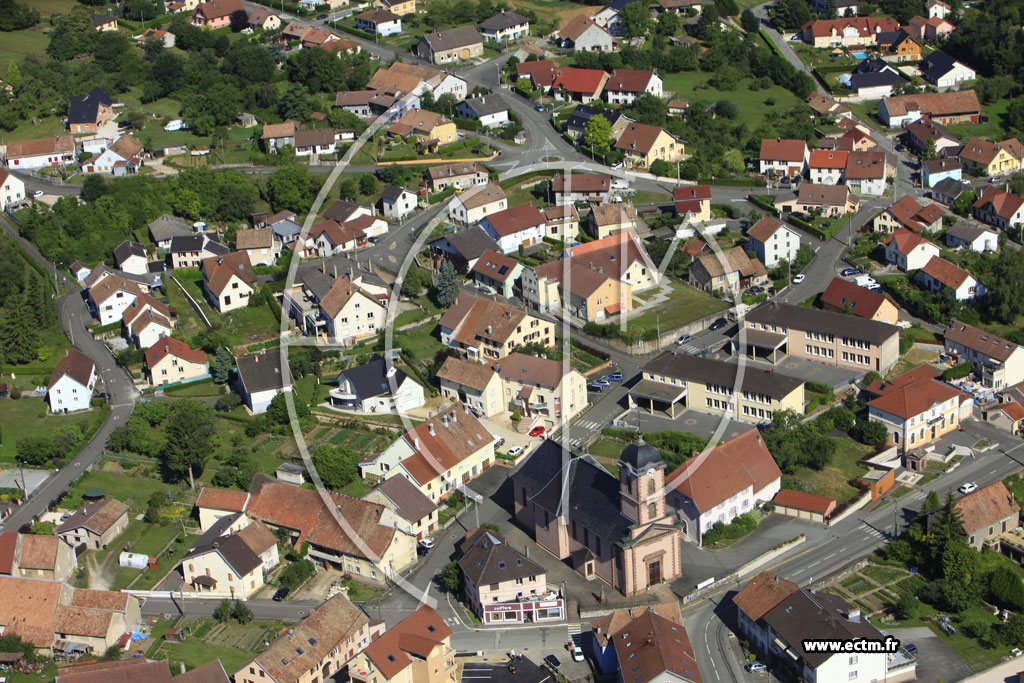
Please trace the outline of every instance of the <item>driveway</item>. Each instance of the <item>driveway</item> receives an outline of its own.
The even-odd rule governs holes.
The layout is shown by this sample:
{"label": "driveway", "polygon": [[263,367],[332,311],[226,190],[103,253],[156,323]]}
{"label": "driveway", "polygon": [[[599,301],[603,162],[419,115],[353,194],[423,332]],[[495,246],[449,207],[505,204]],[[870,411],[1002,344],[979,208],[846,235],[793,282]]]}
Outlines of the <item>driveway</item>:
{"label": "driveway", "polygon": [[[887,635],[898,637],[903,647],[910,642],[918,646],[917,673],[917,681],[935,681],[939,680],[956,681],[973,673],[973,669],[948,645],[930,629],[925,627],[882,630]],[[1017,669],[1024,669],[1019,662]],[[999,679],[984,678],[990,681]]]}

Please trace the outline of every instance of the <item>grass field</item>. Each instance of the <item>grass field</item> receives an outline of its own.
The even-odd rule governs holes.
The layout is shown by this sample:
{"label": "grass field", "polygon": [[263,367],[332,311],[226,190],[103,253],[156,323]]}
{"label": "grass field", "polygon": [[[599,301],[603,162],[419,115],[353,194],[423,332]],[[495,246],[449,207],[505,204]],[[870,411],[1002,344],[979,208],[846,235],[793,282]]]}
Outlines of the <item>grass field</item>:
{"label": "grass field", "polygon": [[710,75],[702,72],[681,72],[664,75],[664,89],[667,94],[670,90],[676,99],[685,99],[691,102],[702,100],[712,103],[721,100],[732,101],[739,109],[738,122],[742,122],[752,129],[761,124],[769,112],[787,110],[800,103],[799,99],[789,91],[777,85],[755,92],[749,89],[750,79],[742,79],[733,91],[722,91],[707,85]]}
{"label": "grass field", "polygon": [[631,331],[653,329],[660,324],[660,328],[663,333],[727,308],[727,304],[685,284],[672,282],[670,286],[672,290],[669,301],[659,306],[647,310],[627,323]]}
{"label": "grass field", "polygon": [[[32,29],[17,31],[3,32],[3,39],[0,43],[0,68],[4,74],[10,61],[22,61],[26,55],[32,54],[41,56],[45,55],[45,49],[49,39],[43,32],[44,23],[41,23]],[[62,4],[68,4],[73,5],[77,3],[61,0]],[[38,4],[44,4],[45,0]]]}
{"label": "grass field", "polygon": [[61,507],[73,509],[80,507],[82,500],[81,495],[83,491],[92,488],[102,488],[107,496],[129,504],[135,513],[143,512],[151,495],[157,491],[164,495],[169,491],[175,492],[175,488],[156,479],[139,475],[125,474],[100,470],[92,470],[80,479],[61,503]]}
{"label": "grass field", "polygon": [[833,439],[837,444],[837,450],[830,465],[819,471],[800,466],[792,475],[786,475],[785,480],[798,482],[802,491],[835,498],[841,504],[846,502],[857,496],[860,490],[849,484],[850,480],[859,476],[867,471],[866,467],[858,464],[858,460],[871,452],[871,448],[848,439]]}
{"label": "grass field", "polygon": [[46,412],[47,406],[44,397],[27,397],[18,399],[8,399],[0,402],[0,422],[3,426],[0,436],[0,461],[14,462],[18,440],[31,435],[52,434],[57,430],[69,425],[80,430],[85,425],[89,425],[88,430],[89,435],[95,432],[105,417],[108,407],[94,407],[89,413],[61,416],[48,416]]}

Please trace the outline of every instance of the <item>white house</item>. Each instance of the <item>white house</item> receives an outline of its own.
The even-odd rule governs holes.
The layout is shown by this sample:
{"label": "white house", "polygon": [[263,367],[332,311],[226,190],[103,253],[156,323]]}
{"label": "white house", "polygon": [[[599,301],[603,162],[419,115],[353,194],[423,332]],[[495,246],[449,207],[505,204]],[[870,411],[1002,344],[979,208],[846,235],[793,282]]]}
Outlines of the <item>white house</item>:
{"label": "white house", "polygon": [[530,24],[527,18],[515,12],[501,10],[501,12],[485,20],[478,25],[478,30],[486,41],[503,44],[514,41],[529,34]]}
{"label": "white house", "polygon": [[987,290],[967,271],[939,256],[934,256],[929,261],[915,276],[916,282],[934,292],[938,292],[948,288],[956,300],[963,301],[971,300],[983,296]]}
{"label": "white house", "polygon": [[102,152],[89,159],[83,163],[83,170],[87,173],[109,173],[115,176],[122,176],[136,173],[142,165],[143,144],[130,133],[125,133]]}
{"label": "white house", "polygon": [[148,274],[147,252],[144,246],[138,242],[127,240],[114,249],[115,262],[118,268],[124,272],[139,275],[144,275]]}
{"label": "white house", "polygon": [[87,289],[87,300],[90,309],[101,325],[107,325],[121,320],[123,312],[135,302],[141,291],[136,284],[116,275],[107,275]]}
{"label": "white house", "polygon": [[123,311],[122,315],[123,333],[127,340],[141,349],[149,348],[163,337],[170,336],[173,331],[173,325],[170,308],[158,301],[148,294],[139,294],[134,303]]}
{"label": "white house", "polygon": [[602,95],[608,103],[619,105],[629,105],[642,94],[647,93],[659,98],[663,98],[663,80],[655,71],[643,70],[615,69],[606,82]]}
{"label": "white house", "polygon": [[965,248],[980,253],[999,250],[999,236],[995,231],[976,223],[961,219],[948,229],[945,235],[947,246],[954,248]]}
{"label": "white house", "polygon": [[900,270],[907,271],[919,270],[925,266],[932,258],[940,255],[941,251],[938,246],[917,234],[905,229],[901,228],[894,231],[885,242],[885,249],[887,262],[897,265]]}
{"label": "white house", "polygon": [[4,211],[25,201],[27,198],[25,194],[25,187],[23,181],[5,170],[0,169],[0,211]]}
{"label": "white house", "polygon": [[383,8],[372,8],[355,16],[356,28],[382,37],[398,34],[402,32],[402,21],[401,16]]}
{"label": "white house", "polygon": [[757,255],[766,268],[773,268],[781,262],[787,261],[791,262],[795,259],[800,246],[800,235],[793,228],[768,216],[761,219],[748,230],[749,246]]}
{"label": "white house", "polygon": [[816,149],[810,152],[809,163],[809,176],[812,183],[822,185],[836,185],[841,182],[847,163],[849,152],[845,150]]}
{"label": "white house", "polygon": [[974,81],[977,77],[977,72],[943,52],[935,51],[920,61],[918,67],[922,74],[924,80],[940,88],[949,88],[966,81]]}
{"label": "white house", "polygon": [[236,362],[239,392],[250,411],[255,414],[265,412],[275,396],[292,390],[292,382],[288,365],[282,367],[280,353],[275,351],[270,353],[260,353],[255,355],[236,358]]}
{"label": "white house", "polygon": [[517,252],[521,246],[529,247],[540,243],[545,235],[546,216],[531,203],[523,203],[487,216],[481,221],[480,225],[488,235],[498,243],[502,253],[507,254]]}
{"label": "white house", "polygon": [[383,215],[390,219],[401,220],[413,212],[418,207],[418,200],[416,194],[404,188],[388,185],[383,189],[381,201]]}
{"label": "white house", "polygon": [[806,141],[802,140],[780,139],[766,139],[762,140],[759,162],[760,174],[765,175],[771,172],[779,176],[785,177],[802,175],[806,169],[809,162],[810,153]]}
{"label": "white house", "polygon": [[337,379],[338,387],[330,390],[328,397],[332,407],[367,414],[375,414],[404,413],[424,405],[425,399],[423,387],[401,370],[378,355],[374,355],[367,363],[341,371]]}
{"label": "white house", "polygon": [[256,276],[246,251],[240,251],[221,256],[204,259],[202,263],[203,287],[208,299],[220,313],[225,313],[248,305],[248,300],[254,291]]}
{"label": "white house", "polygon": [[492,96],[482,96],[468,99],[458,104],[457,115],[462,118],[479,121],[481,125],[488,128],[507,125],[510,121],[508,109],[499,98]]}
{"label": "white house", "polygon": [[11,141],[7,143],[5,156],[8,167],[15,170],[22,169],[27,170],[71,164],[75,162],[75,143],[71,134],[62,136],[21,141]]}
{"label": "white house", "polygon": [[508,201],[507,196],[503,189],[497,183],[489,183],[485,185],[475,186],[453,198],[449,206],[449,217],[454,223],[464,226],[476,225],[489,215],[508,209]]}
{"label": "white house", "polygon": [[93,361],[80,352],[72,348],[66,356],[59,361],[55,367],[48,384],[47,397],[51,412],[57,413],[89,409],[96,382],[98,378]]}

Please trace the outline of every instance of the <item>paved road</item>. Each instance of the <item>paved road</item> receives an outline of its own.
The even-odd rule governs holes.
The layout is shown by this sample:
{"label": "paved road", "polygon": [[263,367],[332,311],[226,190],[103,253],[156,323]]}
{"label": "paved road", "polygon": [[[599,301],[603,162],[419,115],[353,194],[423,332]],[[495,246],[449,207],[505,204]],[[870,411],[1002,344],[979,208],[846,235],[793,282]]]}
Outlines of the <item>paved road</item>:
{"label": "paved road", "polygon": [[[106,346],[93,338],[85,327],[91,320],[78,286],[60,275],[68,291],[56,301],[60,326],[74,347],[93,360],[110,396],[111,409],[106,420],[86,446],[64,467],[52,475],[18,508],[1,525],[13,530],[30,522],[47,509],[51,502],[66,490],[102,457],[109,435],[119,424],[123,424],[132,413],[135,397],[134,385],[129,375],[118,365]],[[0,218],[0,224],[5,232],[17,239],[33,258],[51,273],[55,272],[54,266],[41,255],[33,244],[19,237],[6,218]]]}

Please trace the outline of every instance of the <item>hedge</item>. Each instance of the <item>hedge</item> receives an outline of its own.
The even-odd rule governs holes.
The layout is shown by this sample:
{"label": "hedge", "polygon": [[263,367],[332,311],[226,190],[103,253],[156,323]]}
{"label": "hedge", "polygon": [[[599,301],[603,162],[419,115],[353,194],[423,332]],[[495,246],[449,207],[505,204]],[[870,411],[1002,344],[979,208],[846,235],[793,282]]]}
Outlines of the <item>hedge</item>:
{"label": "hedge", "polygon": [[781,57],[786,58],[781,52],[774,42],[762,28],[759,33],[762,38],[766,43],[769,48],[777,55]]}
{"label": "hedge", "polygon": [[337,28],[345,32],[355,36],[370,40],[374,40],[375,38],[374,34],[369,33],[344,24],[336,24]]}
{"label": "hedge", "polygon": [[973,362],[968,361],[944,370],[942,374],[942,379],[946,381],[950,381],[963,378],[971,374],[973,370]]}
{"label": "hedge", "polygon": [[454,185],[450,185],[440,192],[428,195],[428,203],[433,204],[442,201],[454,195],[455,193],[455,189]]}
{"label": "hedge", "polygon": [[817,393],[826,394],[831,391],[831,387],[821,382],[807,381],[805,384],[805,388],[810,391]]}
{"label": "hedge", "polygon": [[779,211],[774,206],[768,199],[760,195],[750,194],[747,198],[749,202],[761,209],[769,212],[774,215],[778,215]]}
{"label": "hedge", "polygon": [[713,184],[719,186],[750,187],[766,187],[766,180],[754,178],[717,178],[700,178],[697,182],[703,184]]}
{"label": "hedge", "polygon": [[91,327],[90,330],[94,335],[114,331],[120,329],[123,323],[119,320],[103,325],[99,325]]}

